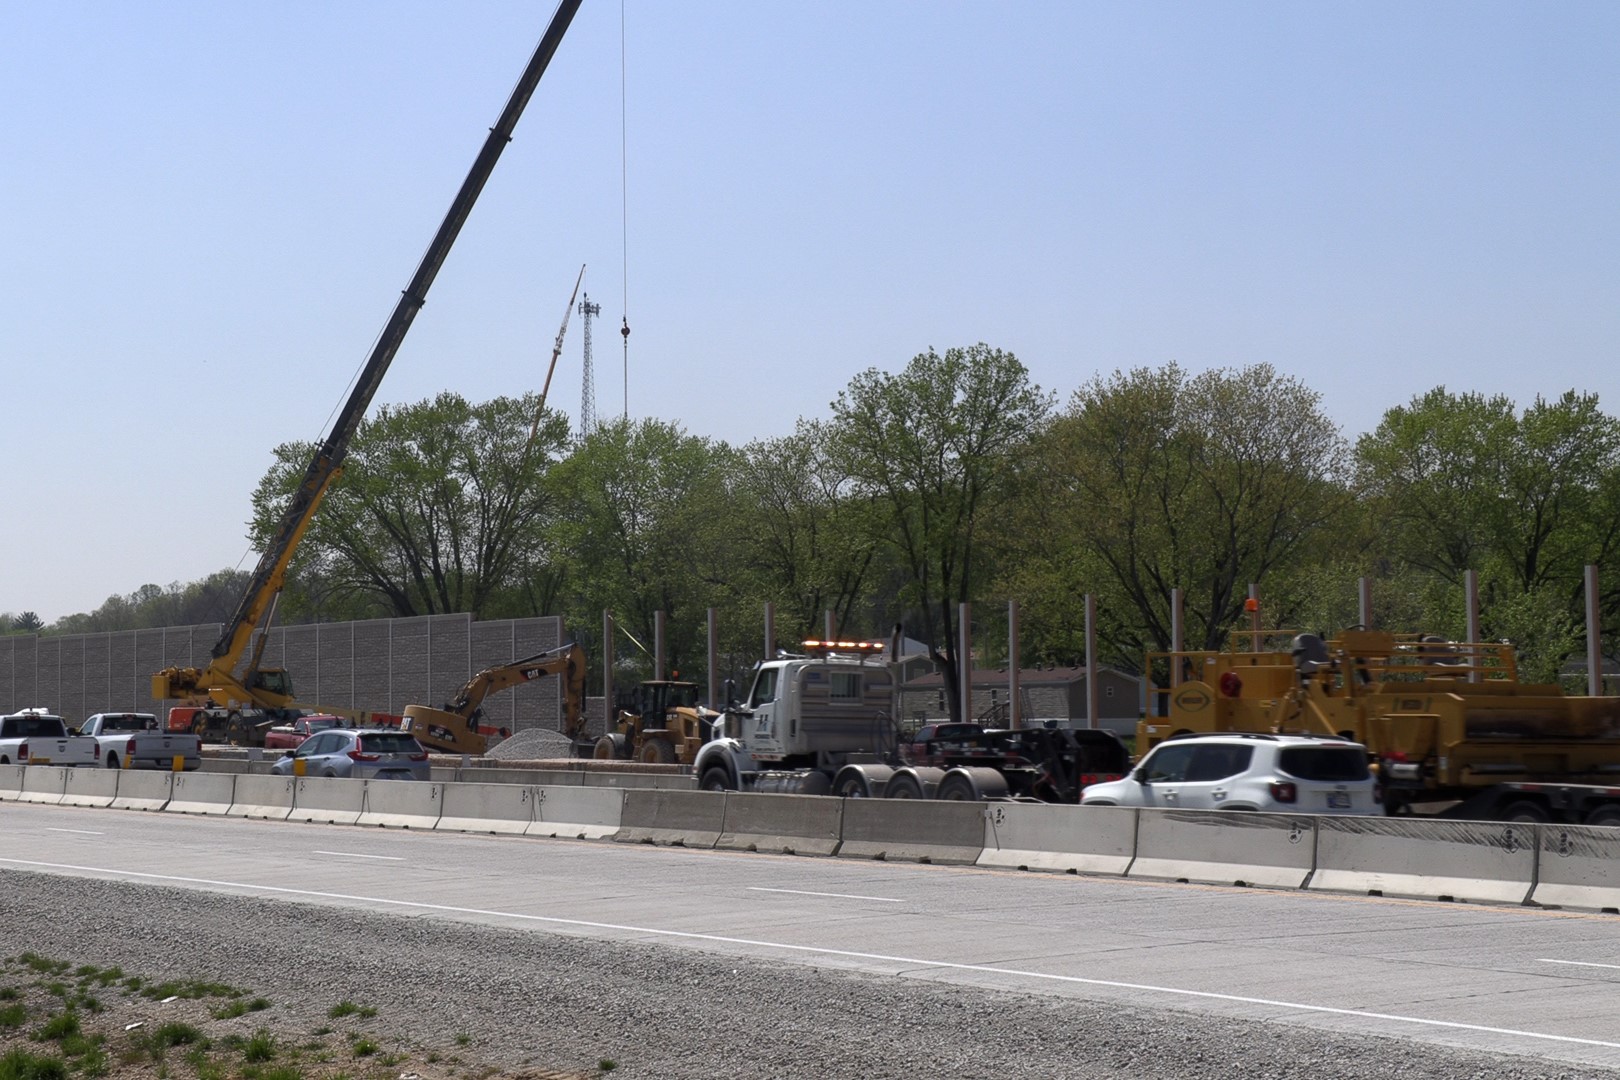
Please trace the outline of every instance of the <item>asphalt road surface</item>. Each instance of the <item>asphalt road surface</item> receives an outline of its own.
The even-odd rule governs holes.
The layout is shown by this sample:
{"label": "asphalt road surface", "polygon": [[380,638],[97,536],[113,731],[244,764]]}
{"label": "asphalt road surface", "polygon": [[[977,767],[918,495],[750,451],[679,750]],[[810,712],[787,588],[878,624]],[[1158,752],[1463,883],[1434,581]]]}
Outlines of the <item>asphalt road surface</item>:
{"label": "asphalt road surface", "polygon": [[0,867],[484,924],[541,934],[627,941],[730,958],[833,969],[1138,1008],[1167,1009],[1478,1051],[1526,1055],[1549,1063],[1620,1068],[1620,918],[1535,909],[1138,882],[1118,879],[660,848],[640,845],[413,832],[5,803],[0,806]]}

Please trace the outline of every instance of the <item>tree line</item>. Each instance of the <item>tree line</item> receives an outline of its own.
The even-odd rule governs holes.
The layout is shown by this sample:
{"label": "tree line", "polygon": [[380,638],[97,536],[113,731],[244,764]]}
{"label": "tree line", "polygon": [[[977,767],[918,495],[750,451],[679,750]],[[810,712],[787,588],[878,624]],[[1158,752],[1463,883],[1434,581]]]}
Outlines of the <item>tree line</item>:
{"label": "tree line", "polygon": [[[1357,579],[1371,578],[1377,623],[1392,630],[1464,636],[1463,575],[1479,573],[1483,636],[1514,641],[1527,677],[1549,681],[1582,646],[1585,564],[1599,564],[1607,654],[1620,621],[1620,425],[1601,411],[1596,395],[1572,391],[1520,407],[1506,397],[1436,388],[1386,412],[1377,428],[1351,442],[1325,413],[1318,392],[1264,364],[1192,374],[1173,364],[1097,376],[1060,402],[1012,354],[981,344],[918,355],[896,374],[872,368],[853,377],[822,419],[802,419],[791,435],[733,446],[659,419],[608,422],[576,439],[563,413],[539,408],[533,395],[473,403],[454,393],[381,409],[359,429],[344,469],[299,549],[277,617],[287,622],[466,612],[479,619],[558,614],[597,661],[603,609],[612,609],[623,633],[614,654],[645,675],[657,611],[665,612],[668,666],[703,679],[708,608],[718,608],[724,670],[741,675],[762,650],[762,605],[775,603],[779,642],[820,635],[827,610],[841,635],[878,636],[897,624],[930,646],[954,698],[958,603],[974,602],[974,644],[981,666],[1005,659],[1005,601],[1019,600],[1025,663],[1078,663],[1084,655],[1084,593],[1097,596],[1099,661],[1136,671],[1145,652],[1169,648],[1172,589],[1183,590],[1188,648],[1219,648],[1241,620],[1250,583],[1259,585],[1267,625],[1330,632],[1357,621]],[[143,589],[52,625],[54,633],[224,620],[234,608],[247,575],[226,570],[195,583]],[[266,542],[314,447],[283,443],[254,494],[250,541]]]}

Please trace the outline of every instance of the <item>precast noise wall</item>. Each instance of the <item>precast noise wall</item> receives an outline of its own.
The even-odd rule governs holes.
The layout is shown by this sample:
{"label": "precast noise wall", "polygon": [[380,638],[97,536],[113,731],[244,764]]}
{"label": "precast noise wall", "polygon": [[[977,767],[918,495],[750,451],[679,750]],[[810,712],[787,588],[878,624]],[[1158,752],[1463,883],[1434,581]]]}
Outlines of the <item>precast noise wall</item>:
{"label": "precast noise wall", "polygon": [[[398,714],[410,703],[440,707],[477,671],[555,648],[563,643],[560,617],[473,621],[467,613],[409,618],[291,625],[271,629],[261,663],[288,669],[298,700],[310,705]],[[175,700],[155,701],[150,697],[150,676],[166,667],[204,667],[224,627],[216,624],[79,635],[0,635],[0,711],[45,707],[74,722],[101,711],[143,711],[165,715]],[[535,727],[557,729],[562,721],[559,682],[549,677],[490,696],[484,703],[485,723],[517,731]]]}

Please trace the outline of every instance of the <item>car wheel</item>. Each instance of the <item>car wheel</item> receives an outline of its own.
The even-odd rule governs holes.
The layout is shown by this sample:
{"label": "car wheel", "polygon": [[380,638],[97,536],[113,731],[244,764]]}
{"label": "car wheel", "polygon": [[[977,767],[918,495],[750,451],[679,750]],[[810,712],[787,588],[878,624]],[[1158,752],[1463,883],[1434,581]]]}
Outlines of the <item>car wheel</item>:
{"label": "car wheel", "polygon": [[1551,821],[1551,814],[1543,804],[1529,800],[1520,800],[1508,804],[1501,810],[1500,819],[1512,823],[1547,823]]}
{"label": "car wheel", "polygon": [[108,753],[105,764],[107,769],[118,769],[120,764],[116,753]]}
{"label": "car wheel", "polygon": [[334,770],[328,769],[321,774],[325,778],[337,778],[337,774]]}
{"label": "car wheel", "polygon": [[734,788],[728,770],[722,766],[712,766],[703,773],[699,784],[700,790],[714,792],[723,792]]}

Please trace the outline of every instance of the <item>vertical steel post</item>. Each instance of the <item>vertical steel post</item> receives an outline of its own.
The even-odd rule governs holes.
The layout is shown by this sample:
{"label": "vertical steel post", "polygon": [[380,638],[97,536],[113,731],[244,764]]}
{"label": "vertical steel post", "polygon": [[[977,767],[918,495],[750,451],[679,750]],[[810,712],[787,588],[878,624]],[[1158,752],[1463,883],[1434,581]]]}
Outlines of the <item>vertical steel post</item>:
{"label": "vertical steel post", "polygon": [[1370,577],[1362,576],[1358,582],[1358,621],[1361,626],[1369,630],[1373,628],[1371,581]]}
{"label": "vertical steel post", "polygon": [[665,612],[661,609],[654,612],[654,680],[665,680]]}
{"label": "vertical steel post", "polygon": [[712,709],[717,709],[720,703],[716,691],[718,668],[717,619],[717,609],[710,607],[707,611],[707,659],[708,663],[707,680],[708,705]]}
{"label": "vertical steel post", "polygon": [[1171,590],[1171,635],[1170,648],[1171,654],[1169,684],[1172,689],[1180,686],[1183,675],[1184,659],[1180,654],[1185,651],[1184,599],[1182,590],[1178,587]]}
{"label": "vertical steel post", "polygon": [[836,633],[834,612],[830,609],[824,611],[824,627],[823,640],[831,641],[836,639]]}
{"label": "vertical steel post", "polygon": [[775,619],[774,602],[766,602],[764,606],[764,649],[763,658],[767,660],[772,659],[776,652]]}
{"label": "vertical steel post", "polygon": [[615,719],[614,706],[614,620],[611,610],[603,609],[602,647],[604,718],[604,733],[611,733]]}
{"label": "vertical steel post", "polygon": [[1252,634],[1252,640],[1251,650],[1257,653],[1262,650],[1260,631],[1261,627],[1261,618],[1259,604],[1259,595],[1257,583],[1251,583],[1245,607],[1249,614]]}
{"label": "vertical steel post", "polygon": [[957,656],[959,689],[961,714],[955,718],[960,722],[969,722],[973,719],[972,704],[972,685],[971,604],[962,601],[959,605]]}
{"label": "vertical steel post", "polygon": [[1603,694],[1602,663],[1601,618],[1599,604],[1598,566],[1590,563],[1585,568],[1585,582],[1588,683],[1588,695],[1597,696]]}
{"label": "vertical steel post", "polygon": [[1100,706],[1100,689],[1098,685],[1098,666],[1096,660],[1096,600],[1094,594],[1085,594],[1085,639],[1086,653],[1085,668],[1086,672],[1087,728],[1096,728]]}
{"label": "vertical steel post", "polygon": [[[1466,631],[1468,642],[1471,646],[1477,646],[1481,637],[1479,613],[1478,574],[1475,570],[1469,570],[1465,572]],[[1478,666],[1481,658],[1475,654],[1475,650],[1471,648],[1468,662],[1471,670],[1468,681],[1476,683],[1480,681],[1480,672]]]}
{"label": "vertical steel post", "polygon": [[1019,608],[1017,600],[1010,600],[1008,604],[1008,714],[1009,718],[1008,725],[1011,730],[1021,729],[1022,722],[1020,666],[1021,662]]}

